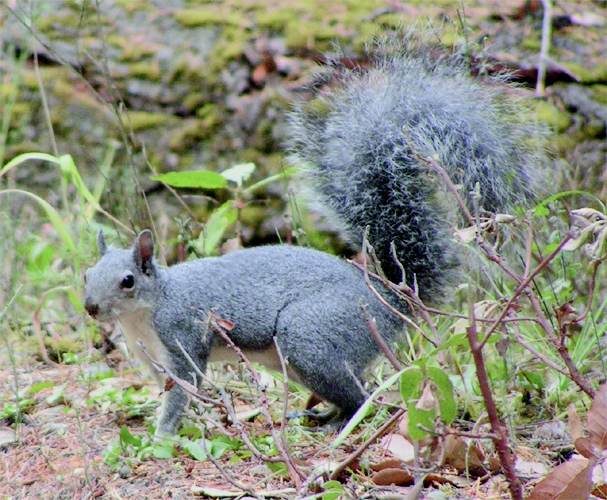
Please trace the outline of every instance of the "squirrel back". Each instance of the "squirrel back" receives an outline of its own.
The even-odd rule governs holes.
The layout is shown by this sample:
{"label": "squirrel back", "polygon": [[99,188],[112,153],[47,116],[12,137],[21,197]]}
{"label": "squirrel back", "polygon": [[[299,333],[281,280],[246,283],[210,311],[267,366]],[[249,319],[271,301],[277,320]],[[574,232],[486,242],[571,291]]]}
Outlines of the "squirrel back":
{"label": "squirrel back", "polygon": [[[468,75],[468,69],[456,56],[437,60],[406,36],[404,40],[378,45],[373,66],[367,71],[348,69],[334,61],[326,71],[331,87],[319,97],[322,106],[298,106],[289,117],[291,161],[305,165],[304,175],[315,199],[354,244],[359,245],[368,227],[370,240],[388,278],[397,283],[402,279],[401,263],[408,283],[416,286],[422,299],[439,299],[454,276],[458,261],[449,226],[455,222],[444,187],[415,155],[434,156],[460,188],[462,198],[471,201],[470,191],[479,191],[478,210],[506,211],[533,198],[532,178],[537,158],[527,141],[530,129],[515,120],[517,107],[502,99],[497,89],[477,83]],[[310,249],[282,245],[241,250],[221,257],[201,259],[162,269],[155,262],[152,232],[142,231],[130,251],[108,248],[101,233],[98,238],[100,261],[87,272],[85,308],[97,320],[117,319],[131,348],[163,382],[149,356],[174,375],[198,386],[207,362],[230,351],[205,320],[212,313],[235,324],[228,336],[250,357],[280,371],[273,345],[278,345],[292,375],[316,395],[339,408],[338,420],[351,416],[366,398],[361,379],[365,369],[381,351],[361,311],[361,304],[377,322],[377,332],[390,342],[402,331],[402,324],[369,289],[362,273],[341,259]],[[188,401],[186,390],[179,383],[166,390],[157,432],[173,434],[177,430]],[[379,293],[394,304],[397,299],[377,282]],[[392,258],[391,245],[395,244],[398,263]]]}
{"label": "squirrel back", "polygon": [[409,32],[398,38],[374,44],[371,69],[351,68],[334,58],[321,76],[325,90],[315,90],[318,99],[312,103],[299,104],[289,118],[289,150],[291,162],[302,165],[311,200],[355,248],[360,248],[365,230],[386,276],[395,283],[402,282],[402,269],[394,260],[391,244],[395,245],[397,258],[404,268],[407,284],[416,286],[421,299],[439,301],[456,275],[459,251],[453,242],[453,225],[461,221],[452,214],[460,212],[451,193],[445,192],[444,183],[416,155],[435,158],[456,185],[461,185],[460,194],[469,207],[478,183],[480,214],[507,212],[519,205],[528,205],[534,197],[535,178],[542,155],[534,150],[530,140],[534,131],[524,118],[519,103],[502,95],[510,90],[499,76],[484,84],[472,78],[464,59],[457,55],[434,57],[429,47],[419,42],[419,34]]}

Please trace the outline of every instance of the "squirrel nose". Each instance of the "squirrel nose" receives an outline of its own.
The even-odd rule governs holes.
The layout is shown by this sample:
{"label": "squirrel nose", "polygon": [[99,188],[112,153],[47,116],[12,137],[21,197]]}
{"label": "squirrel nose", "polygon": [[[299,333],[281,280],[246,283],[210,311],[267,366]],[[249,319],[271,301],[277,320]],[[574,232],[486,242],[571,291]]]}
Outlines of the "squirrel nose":
{"label": "squirrel nose", "polygon": [[98,313],[99,312],[99,308],[98,304],[96,304],[92,303],[87,300],[84,305],[85,308],[88,313],[91,317],[95,317]]}

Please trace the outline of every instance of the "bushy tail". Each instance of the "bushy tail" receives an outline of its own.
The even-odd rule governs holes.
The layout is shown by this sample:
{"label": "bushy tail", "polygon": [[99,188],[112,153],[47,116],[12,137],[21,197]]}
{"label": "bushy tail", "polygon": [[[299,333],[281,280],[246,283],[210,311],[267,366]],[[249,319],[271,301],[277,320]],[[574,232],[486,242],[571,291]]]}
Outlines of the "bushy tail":
{"label": "bushy tail", "polygon": [[501,78],[500,86],[483,84],[472,79],[461,57],[452,56],[435,59],[425,45],[419,46],[416,34],[408,34],[396,41],[384,41],[373,46],[372,65],[369,70],[349,69],[334,59],[324,74],[326,86],[312,103],[300,104],[289,116],[290,160],[302,166],[313,200],[354,245],[360,247],[365,229],[369,227],[369,238],[388,278],[399,283],[403,273],[392,257],[391,242],[395,242],[398,258],[404,267],[408,284],[416,283],[422,299],[436,301],[444,294],[458,264],[457,251],[452,235],[453,215],[458,210],[443,184],[429,168],[414,156],[410,144],[421,157],[435,156],[456,185],[462,185],[460,193],[466,201],[477,182],[481,192],[480,207],[488,212],[505,212],[533,198],[533,174],[539,159],[530,143],[531,127],[520,121],[520,105],[503,97],[506,89]]}

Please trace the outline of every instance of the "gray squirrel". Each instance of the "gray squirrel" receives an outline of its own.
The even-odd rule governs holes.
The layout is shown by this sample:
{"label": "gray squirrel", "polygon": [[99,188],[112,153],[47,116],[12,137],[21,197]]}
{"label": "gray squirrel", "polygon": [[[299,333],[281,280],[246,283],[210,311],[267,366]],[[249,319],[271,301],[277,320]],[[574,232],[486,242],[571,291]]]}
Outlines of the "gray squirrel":
{"label": "gray squirrel", "polygon": [[[435,302],[445,295],[456,277],[460,250],[452,237],[454,205],[441,182],[416,155],[433,156],[451,177],[465,200],[471,203],[471,191],[477,191],[476,206],[487,212],[507,212],[534,199],[534,175],[541,157],[529,143],[531,128],[517,118],[518,104],[502,96],[506,85],[487,85],[471,78],[464,58],[454,55],[437,58],[417,38],[408,35],[375,45],[369,70],[350,69],[335,59],[330,61],[320,79],[328,84],[313,104],[300,104],[288,115],[289,159],[301,167],[312,200],[353,245],[360,246],[366,231],[386,277],[397,284],[404,279],[417,290],[421,299]],[[210,360],[238,360],[205,319],[210,312],[234,324],[229,336],[249,359],[281,372],[281,363],[274,346],[277,342],[291,377],[337,408],[335,423],[350,417],[365,400],[363,372],[381,352],[360,310],[365,303],[383,338],[391,343],[403,329],[402,322],[370,291],[361,272],[340,258],[307,248],[284,245],[257,247],[160,268],[154,258],[154,243],[150,230],[141,232],[130,250],[108,247],[100,231],[98,238],[100,261],[86,272],[85,309],[99,321],[117,320],[131,350],[147,365],[161,387],[165,387],[163,378],[137,344],[140,340],[149,356],[183,379],[200,386],[200,377],[179,346],[177,340],[202,372]],[[189,399],[183,388],[175,384],[165,392],[156,434],[176,434]],[[393,305],[398,303],[379,281],[375,285]],[[399,262],[393,258],[392,242]]]}

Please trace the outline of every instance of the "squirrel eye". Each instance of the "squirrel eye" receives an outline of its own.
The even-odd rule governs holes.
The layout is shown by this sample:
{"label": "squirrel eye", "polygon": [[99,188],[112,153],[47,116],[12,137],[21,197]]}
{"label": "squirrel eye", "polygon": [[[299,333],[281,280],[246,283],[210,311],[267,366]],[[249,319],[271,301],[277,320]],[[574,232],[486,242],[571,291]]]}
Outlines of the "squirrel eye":
{"label": "squirrel eye", "polygon": [[124,276],[120,284],[121,288],[125,289],[129,289],[133,288],[134,284],[134,276],[131,274],[127,274],[129,275]]}

